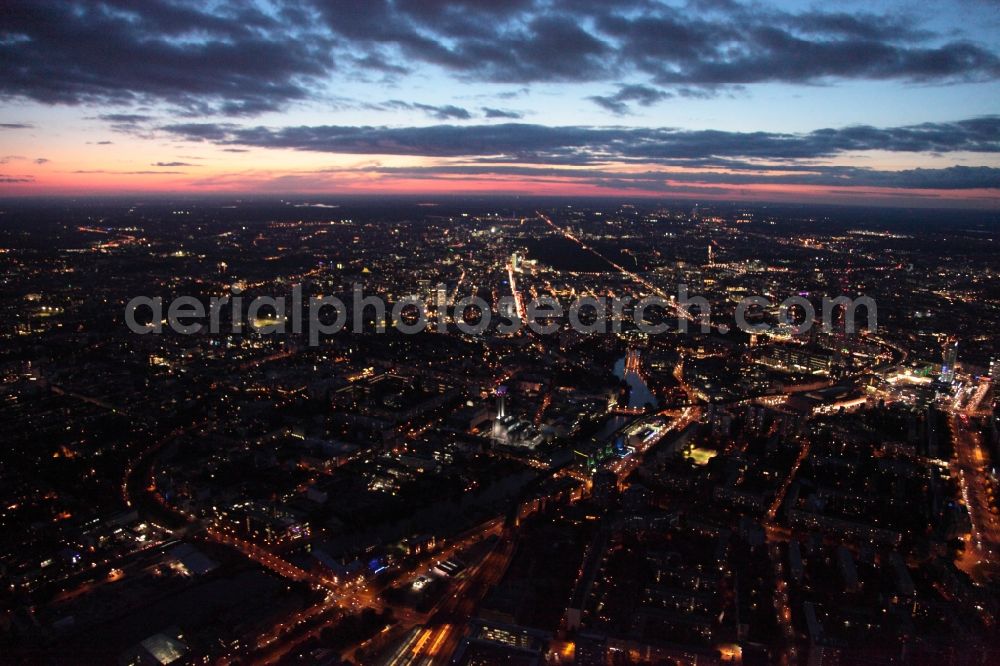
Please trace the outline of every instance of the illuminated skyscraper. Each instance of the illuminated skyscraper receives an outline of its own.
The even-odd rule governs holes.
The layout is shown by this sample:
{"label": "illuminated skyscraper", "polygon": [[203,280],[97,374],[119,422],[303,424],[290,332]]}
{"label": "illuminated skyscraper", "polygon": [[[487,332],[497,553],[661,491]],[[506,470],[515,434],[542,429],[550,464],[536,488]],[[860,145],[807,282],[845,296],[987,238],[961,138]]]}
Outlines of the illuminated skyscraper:
{"label": "illuminated skyscraper", "polygon": [[506,402],[507,386],[500,386],[496,392],[497,399],[496,414],[497,420],[507,416]]}
{"label": "illuminated skyscraper", "polygon": [[955,367],[957,363],[957,341],[949,341],[946,345],[943,352],[943,361],[941,375],[941,380],[947,383],[951,383],[955,377]]}

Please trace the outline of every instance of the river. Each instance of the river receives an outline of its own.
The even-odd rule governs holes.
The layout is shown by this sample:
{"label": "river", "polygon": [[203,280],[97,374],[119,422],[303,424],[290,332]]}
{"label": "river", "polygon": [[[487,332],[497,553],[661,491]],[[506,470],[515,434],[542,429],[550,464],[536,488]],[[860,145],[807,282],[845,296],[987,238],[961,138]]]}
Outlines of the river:
{"label": "river", "polygon": [[[616,377],[624,380],[629,387],[629,398],[627,406],[631,408],[645,408],[647,404],[657,405],[657,400],[638,372],[636,371],[627,371],[626,368],[629,356],[624,356],[616,361],[613,371]],[[630,353],[636,354],[639,352],[632,352]]]}

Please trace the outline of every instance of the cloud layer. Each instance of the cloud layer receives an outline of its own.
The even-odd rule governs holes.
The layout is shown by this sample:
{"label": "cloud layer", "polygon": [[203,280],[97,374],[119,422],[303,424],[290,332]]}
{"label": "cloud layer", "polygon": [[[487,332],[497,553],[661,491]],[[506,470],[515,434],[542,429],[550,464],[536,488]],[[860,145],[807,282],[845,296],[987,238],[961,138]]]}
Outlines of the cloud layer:
{"label": "cloud layer", "polygon": [[[705,94],[730,86],[769,82],[818,83],[839,80],[897,80],[917,82],[984,81],[1000,78],[1000,59],[992,48],[952,35],[942,35],[893,16],[810,10],[797,12],[748,6],[729,0],[675,6],[651,0],[339,0],[335,2],[275,0],[260,5],[227,0],[215,3],[156,0],[7,0],[0,25],[0,95],[53,103],[164,103],[190,114],[252,115],[286,107],[290,102],[331,97],[338,81],[359,77],[398,76],[433,66],[460,81],[507,83],[628,81],[616,92],[593,100],[616,114],[627,112],[629,103],[650,104],[677,94]],[[446,118],[463,117],[443,110]]]}
{"label": "cloud layer", "polygon": [[10,0],[5,3],[0,31],[0,93],[10,97],[22,97],[45,103],[111,103],[164,102],[191,113],[253,114],[280,108],[290,101],[307,98],[335,67],[329,40],[296,27],[298,22],[293,14],[270,15],[239,3],[222,4],[214,13],[207,12],[205,3],[174,3],[163,0],[144,0],[140,3],[111,0],[100,2],[69,0]]}
{"label": "cloud layer", "polygon": [[626,172],[610,170],[496,165],[461,165],[430,167],[370,167],[369,171],[383,175],[420,179],[484,177],[513,177],[533,179],[564,179],[568,181],[612,189],[637,189],[668,193],[676,190],[679,184],[717,185],[730,187],[752,185],[780,185],[881,188],[912,190],[941,190],[1000,189],[1000,168],[957,166],[933,169],[922,168],[896,171],[818,165],[798,168],[778,167],[760,167],[750,164],[741,164],[725,172],[706,170],[653,170],[638,172]]}
{"label": "cloud layer", "polygon": [[[913,190],[999,190],[1000,116],[988,115],[951,122],[915,123],[911,99],[929,100],[926,118],[947,118],[948,90],[966,92],[977,113],[995,113],[988,96],[1000,78],[1000,42],[971,16],[959,30],[957,5],[927,9],[922,20],[899,0],[895,11],[846,13],[801,1],[772,6],[748,0],[254,0],[7,0],[0,15],[0,101],[29,104],[0,123],[15,152],[33,156],[35,135],[46,136],[45,113],[33,115],[30,104],[82,106],[81,118],[120,134],[115,146],[101,134],[80,139],[101,151],[94,163],[75,163],[45,146],[44,157],[6,159],[12,167],[37,174],[4,173],[0,182],[38,186],[69,174],[107,174],[109,183],[123,175],[188,177],[156,181],[171,187],[239,176],[238,154],[279,148],[310,153],[272,173],[264,161],[245,175],[282,182],[330,176],[313,168],[317,154],[373,156],[354,171],[369,184],[398,179],[468,179],[516,188],[517,183],[578,184],[621,190],[727,192],[746,186],[856,187]],[[674,122],[709,123],[702,104],[685,106],[685,99],[731,96],[742,102],[720,100],[719,127],[746,128],[740,105],[745,98],[759,119],[783,101],[822,85],[887,81],[877,109],[882,125],[835,126],[804,132],[718,130],[628,126],[660,104]],[[217,149],[187,152],[161,141],[155,148],[164,152],[112,169],[104,161],[121,146],[164,139],[209,143]],[[835,125],[870,116],[852,107],[815,122]],[[768,121],[768,128],[816,127],[791,113]],[[843,85],[855,103],[872,87]],[[295,121],[255,118],[279,110]],[[893,170],[864,165],[885,163],[884,153],[893,154]],[[923,91],[956,83],[981,84]]]}
{"label": "cloud layer", "polygon": [[[395,169],[374,168],[379,173],[416,178],[451,176],[559,177],[608,186],[656,189],[667,180],[728,184],[765,184],[891,187],[909,189],[967,189],[1000,188],[1000,168],[960,166],[892,171],[822,164],[839,155],[869,151],[908,153],[1000,153],[1000,116],[987,116],[949,123],[932,123],[886,128],[860,126],[821,129],[806,133],[701,131],[660,128],[549,126],[515,123],[471,126],[443,125],[399,128],[364,126],[243,127],[231,124],[191,123],[165,125],[159,129],[186,140],[210,142],[225,146],[247,146],[342,154],[411,156],[460,159],[466,164]],[[658,169],[636,174],[636,165]]]}
{"label": "cloud layer", "polygon": [[961,152],[1000,153],[1000,116],[988,116],[949,123],[928,123],[890,128],[863,126],[822,129],[803,134],[655,128],[551,126],[517,123],[489,125],[439,125],[420,127],[335,126],[253,127],[212,123],[175,123],[160,128],[184,139],[224,144],[347,154],[402,155],[436,157],[459,157],[541,163],[588,164],[611,160],[623,161],[662,162],[700,160],[741,159],[781,160],[827,158],[841,153],[878,150],[897,152]]}

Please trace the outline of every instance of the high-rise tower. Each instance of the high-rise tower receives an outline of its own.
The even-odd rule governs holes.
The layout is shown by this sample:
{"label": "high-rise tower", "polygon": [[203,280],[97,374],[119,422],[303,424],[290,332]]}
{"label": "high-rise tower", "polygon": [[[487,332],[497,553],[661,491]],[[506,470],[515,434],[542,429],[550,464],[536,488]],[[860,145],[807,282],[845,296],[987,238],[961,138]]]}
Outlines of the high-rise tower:
{"label": "high-rise tower", "polygon": [[497,410],[496,419],[498,420],[506,416],[507,416],[506,402],[507,386],[501,386],[496,390],[497,401],[496,412]]}
{"label": "high-rise tower", "polygon": [[943,352],[943,359],[941,375],[941,380],[947,383],[951,383],[955,377],[955,367],[957,363],[957,352],[958,342],[950,340],[946,343]]}

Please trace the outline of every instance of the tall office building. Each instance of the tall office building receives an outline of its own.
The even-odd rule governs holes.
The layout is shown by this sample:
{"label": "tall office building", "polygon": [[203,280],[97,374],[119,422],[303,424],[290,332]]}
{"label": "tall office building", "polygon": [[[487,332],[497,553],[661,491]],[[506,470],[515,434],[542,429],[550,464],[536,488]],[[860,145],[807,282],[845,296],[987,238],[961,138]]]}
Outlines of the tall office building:
{"label": "tall office building", "polygon": [[955,377],[955,367],[957,363],[957,341],[949,341],[946,345],[943,352],[943,361],[941,375],[941,380],[947,383],[951,383]]}
{"label": "tall office building", "polygon": [[498,419],[507,416],[506,400],[507,390],[507,386],[500,386],[496,391],[497,402],[496,409],[496,416]]}

